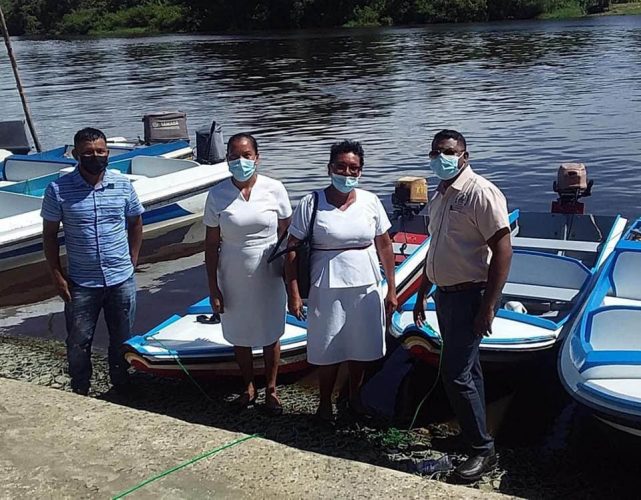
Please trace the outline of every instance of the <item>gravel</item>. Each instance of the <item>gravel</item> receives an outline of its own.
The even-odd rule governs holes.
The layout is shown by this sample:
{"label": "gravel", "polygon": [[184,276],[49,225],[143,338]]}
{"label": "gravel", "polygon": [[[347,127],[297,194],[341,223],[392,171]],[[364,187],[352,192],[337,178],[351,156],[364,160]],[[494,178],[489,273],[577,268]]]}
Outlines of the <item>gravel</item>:
{"label": "gravel", "polygon": [[[312,417],[318,402],[315,388],[309,383],[310,377],[283,377],[278,389],[285,411],[281,417],[271,417],[262,410],[262,396],[254,409],[239,411],[229,404],[239,393],[240,387],[237,379],[201,381],[199,390],[190,380],[156,378],[145,374],[132,374],[136,394],[124,397],[110,390],[105,353],[95,352],[93,356],[94,371],[90,396],[139,409],[168,415],[187,421],[249,434],[258,433],[264,437],[296,448],[369,463],[412,473],[422,460],[439,458],[444,454],[431,448],[431,438],[453,435],[453,429],[438,415],[438,422],[421,417],[419,428],[410,431],[381,420],[357,420],[342,411],[335,427],[320,424]],[[630,494],[641,471],[637,457],[638,443],[626,436],[606,432],[566,399],[563,406],[544,395],[542,403],[551,405],[550,413],[536,430],[527,429],[531,415],[529,397],[525,394],[525,403],[513,403],[506,415],[507,422],[497,437],[500,466],[496,471],[471,486],[484,491],[495,491],[529,498],[568,497],[599,497]],[[0,334],[0,376],[25,381],[66,391],[70,390],[64,344],[59,341],[11,337]],[[451,475],[439,472],[429,477],[451,482]],[[444,405],[437,393],[430,403],[432,408]],[[463,457],[451,454],[456,465]]]}

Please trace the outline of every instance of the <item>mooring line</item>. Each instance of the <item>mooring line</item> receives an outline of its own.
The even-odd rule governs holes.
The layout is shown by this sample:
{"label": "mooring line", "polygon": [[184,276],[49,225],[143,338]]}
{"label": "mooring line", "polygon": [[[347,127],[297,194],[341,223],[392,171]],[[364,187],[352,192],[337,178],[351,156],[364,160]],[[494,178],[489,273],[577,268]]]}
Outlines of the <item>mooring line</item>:
{"label": "mooring line", "polygon": [[253,434],[235,440],[231,442],[208,451],[194,457],[176,466],[166,470],[112,497],[112,500],[118,500],[130,494],[155,481],[171,474],[196,462],[214,455],[222,451],[259,436],[258,434]]}

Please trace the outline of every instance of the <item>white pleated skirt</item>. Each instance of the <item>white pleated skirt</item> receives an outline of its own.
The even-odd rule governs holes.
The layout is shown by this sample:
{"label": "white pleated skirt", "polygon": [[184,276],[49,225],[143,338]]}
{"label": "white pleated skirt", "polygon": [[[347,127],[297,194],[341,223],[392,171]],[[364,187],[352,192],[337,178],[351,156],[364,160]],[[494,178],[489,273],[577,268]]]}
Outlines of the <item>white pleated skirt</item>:
{"label": "white pleated skirt", "polygon": [[307,355],[308,362],[315,365],[328,365],[350,360],[355,361],[374,361],[384,356],[385,352],[384,334],[385,330],[385,314],[380,286],[376,283],[366,286],[343,288],[327,288],[311,287],[308,303],[308,332]]}

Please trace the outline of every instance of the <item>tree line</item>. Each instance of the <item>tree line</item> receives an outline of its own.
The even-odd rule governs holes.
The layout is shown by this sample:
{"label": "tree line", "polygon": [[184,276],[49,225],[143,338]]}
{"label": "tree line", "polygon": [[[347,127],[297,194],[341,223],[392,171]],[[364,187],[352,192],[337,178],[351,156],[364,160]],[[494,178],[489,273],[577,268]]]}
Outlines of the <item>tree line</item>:
{"label": "tree line", "polygon": [[116,32],[157,32],[234,31],[261,29],[282,29],[397,25],[535,18],[549,12],[566,11],[579,15],[605,11],[611,0],[141,0],[0,0],[11,35],[80,35]]}

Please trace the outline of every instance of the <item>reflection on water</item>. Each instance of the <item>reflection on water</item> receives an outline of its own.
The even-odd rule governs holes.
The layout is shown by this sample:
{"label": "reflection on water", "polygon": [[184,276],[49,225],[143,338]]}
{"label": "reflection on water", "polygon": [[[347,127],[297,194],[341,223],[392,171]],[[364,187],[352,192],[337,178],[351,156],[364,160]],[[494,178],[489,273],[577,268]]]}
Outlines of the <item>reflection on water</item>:
{"label": "reflection on water", "polygon": [[[404,174],[426,174],[426,154],[430,137],[442,127],[458,128],[468,136],[473,165],[505,189],[511,206],[546,211],[552,198],[551,186],[559,162],[578,159],[587,163],[597,194],[588,203],[593,212],[641,214],[639,145],[641,137],[637,119],[641,110],[641,16],[554,22],[528,22],[394,29],[252,34],[248,36],[174,36],[132,39],[15,41],[14,45],[42,142],[49,148],[68,141],[80,126],[97,125],[112,135],[136,136],[142,133],[141,115],[152,110],[177,109],[186,110],[191,131],[216,119],[224,125],[226,135],[246,129],[258,135],[265,171],[283,180],[295,200],[312,188],[324,184],[329,146],[336,139],[350,137],[363,141],[366,153],[365,187],[382,194],[390,193],[394,179]],[[19,118],[22,113],[4,53],[0,59],[0,100],[3,118]]]}

